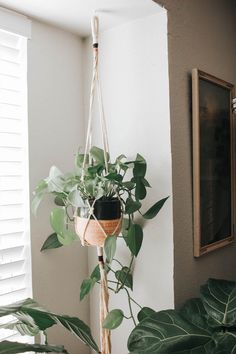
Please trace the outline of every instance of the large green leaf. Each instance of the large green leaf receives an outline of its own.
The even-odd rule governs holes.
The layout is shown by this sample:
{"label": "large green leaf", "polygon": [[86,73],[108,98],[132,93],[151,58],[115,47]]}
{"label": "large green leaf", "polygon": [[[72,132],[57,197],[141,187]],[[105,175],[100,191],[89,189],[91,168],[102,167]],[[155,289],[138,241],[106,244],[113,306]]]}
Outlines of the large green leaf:
{"label": "large green leaf", "polygon": [[28,315],[24,314],[14,314],[14,316],[19,320],[15,321],[11,321],[7,323],[0,325],[0,328],[8,329],[10,330],[14,330],[18,331],[21,335],[34,336],[38,335],[40,333],[40,329],[39,328],[35,323],[33,319]]}
{"label": "large green leaf", "polygon": [[146,193],[146,188],[143,182],[143,179],[139,177],[135,178],[136,185],[135,190],[135,196],[137,200],[141,200],[145,199],[147,192]]}
{"label": "large green leaf", "polygon": [[201,298],[203,302],[204,306],[211,321],[210,322],[211,326],[216,327],[220,327],[224,326],[227,327],[236,326],[236,282],[224,280],[214,279],[209,279],[207,283],[201,287]]}
{"label": "large green leaf", "polygon": [[159,212],[165,203],[166,201],[169,197],[165,197],[167,198],[164,198],[160,200],[151,207],[147,212],[143,214],[143,217],[146,219],[151,219],[155,217]]}
{"label": "large green leaf", "polygon": [[50,222],[53,229],[56,233],[59,241],[62,245],[69,245],[74,241],[77,239],[77,235],[74,232],[67,228],[66,222],[67,218],[66,217],[66,213],[64,208],[54,208],[51,213],[50,218]]}
{"label": "large green leaf", "polygon": [[[174,310],[167,310],[156,313],[140,322],[131,333],[128,342],[128,348],[131,353],[146,354],[163,354],[204,353],[201,348],[212,342],[212,339],[208,332],[195,326],[184,319]],[[194,350],[198,350],[195,353]]]}
{"label": "large green leaf", "polygon": [[130,228],[129,228],[127,237],[126,241],[129,248],[132,254],[137,257],[141,247],[143,239],[143,232],[141,226],[137,224],[131,224]]}
{"label": "large green leaf", "polygon": [[236,332],[218,332],[214,337],[214,338],[216,342],[217,343],[216,348],[214,351],[214,354],[236,354]]}
{"label": "large green leaf", "polygon": [[123,311],[119,309],[115,309],[111,311],[110,311],[105,319],[104,318],[103,324],[103,328],[105,328],[111,330],[115,329],[118,327],[119,327],[123,320],[124,316]]}
{"label": "large green leaf", "polygon": [[100,280],[101,278],[100,270],[99,265],[97,265],[92,272],[90,276],[90,278],[96,281],[96,282]]}
{"label": "large green leaf", "polygon": [[86,295],[90,293],[90,292],[94,286],[96,282],[97,281],[92,278],[86,278],[88,279],[84,279],[81,285],[80,292],[80,301],[82,301]]}
{"label": "large green leaf", "polygon": [[113,235],[109,236],[107,236],[105,240],[104,247],[105,252],[106,256],[106,261],[109,263],[111,263],[115,255],[116,250],[117,236]]}
{"label": "large green leaf", "polygon": [[46,240],[42,246],[41,251],[44,251],[45,250],[58,248],[64,246],[59,242],[58,237],[56,233],[54,233],[50,235]]}
{"label": "large green leaf", "polygon": [[68,199],[72,206],[76,207],[74,208],[85,207],[85,204],[81,196],[79,191],[77,190],[73,190],[69,193],[68,198]]}
{"label": "large green leaf", "polygon": [[201,300],[201,299],[198,298],[194,298],[187,301],[180,311],[181,316],[198,327],[207,330],[211,335],[212,331],[211,327],[209,327],[207,319],[207,313],[205,309]]}
{"label": "large green leaf", "polygon": [[122,267],[122,269],[115,272],[115,276],[116,278],[121,284],[126,286],[132,290],[133,288],[133,277],[128,267]]}
{"label": "large green leaf", "polygon": [[46,181],[45,180],[41,180],[37,186],[34,192],[33,193],[33,199],[31,204],[31,208],[34,215],[36,216],[37,212],[37,210],[44,196],[47,191],[48,185]]}
{"label": "large green leaf", "polygon": [[50,353],[48,352],[57,353],[63,353],[68,354],[68,353],[64,348],[63,346],[42,345],[38,344],[27,344],[15,342],[6,341],[2,341],[1,343],[0,341],[0,354],[16,354],[28,352],[33,351],[33,352],[42,353]]}
{"label": "large green leaf", "polygon": [[39,327],[43,331],[48,328],[56,324],[59,324],[77,336],[80,340],[93,349],[99,354],[99,349],[92,336],[89,327],[82,321],[78,318],[74,317],[70,317],[65,315],[58,315],[45,310],[38,305],[34,300],[30,299],[26,299],[26,300],[3,307],[0,308],[0,317],[8,315],[16,315],[16,317],[23,314],[29,315],[34,321],[35,325]]}
{"label": "large green leaf", "polygon": [[128,197],[125,204],[125,213],[130,214],[131,214],[140,209],[141,207],[141,203],[138,201],[133,200],[131,197]]}
{"label": "large green leaf", "polygon": [[146,160],[139,154],[137,154],[136,159],[134,163],[133,173],[134,177],[140,177],[144,178],[146,173],[147,166],[146,164]]}
{"label": "large green leaf", "polygon": [[[99,164],[104,164],[105,162],[104,154],[105,154],[103,149],[99,148],[95,146],[94,146],[90,149],[90,153],[92,157],[98,165]],[[106,157],[107,155],[107,161],[109,161],[109,155],[107,152]]]}
{"label": "large green leaf", "polygon": [[140,322],[146,318],[149,317],[155,313],[156,312],[152,309],[148,307],[143,307],[139,312],[137,316],[139,321]]}

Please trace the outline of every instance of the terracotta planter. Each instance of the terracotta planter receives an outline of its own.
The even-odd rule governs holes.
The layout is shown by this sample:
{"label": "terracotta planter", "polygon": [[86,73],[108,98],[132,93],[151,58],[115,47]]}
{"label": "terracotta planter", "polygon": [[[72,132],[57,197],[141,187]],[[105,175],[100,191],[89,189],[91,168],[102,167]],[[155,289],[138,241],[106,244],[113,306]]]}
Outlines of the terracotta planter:
{"label": "terracotta planter", "polygon": [[97,220],[92,217],[88,220],[89,212],[89,208],[79,208],[78,215],[75,219],[75,229],[82,242],[83,238],[87,244],[93,246],[103,246],[107,234],[108,235],[119,235],[121,228],[121,206],[120,201],[116,198],[111,199],[101,199],[96,201],[94,207],[94,214]]}

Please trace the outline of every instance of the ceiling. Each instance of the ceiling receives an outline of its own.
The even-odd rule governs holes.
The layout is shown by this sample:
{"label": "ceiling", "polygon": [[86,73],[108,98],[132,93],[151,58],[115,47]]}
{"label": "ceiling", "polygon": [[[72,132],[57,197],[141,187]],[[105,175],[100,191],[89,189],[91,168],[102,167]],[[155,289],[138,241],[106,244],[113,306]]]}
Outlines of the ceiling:
{"label": "ceiling", "polygon": [[19,12],[44,22],[52,24],[78,34],[83,37],[89,36],[90,30],[90,19],[96,10],[101,20],[101,30],[105,30],[135,19],[151,15],[156,13],[162,11],[162,8],[151,0],[0,0],[0,6]]}

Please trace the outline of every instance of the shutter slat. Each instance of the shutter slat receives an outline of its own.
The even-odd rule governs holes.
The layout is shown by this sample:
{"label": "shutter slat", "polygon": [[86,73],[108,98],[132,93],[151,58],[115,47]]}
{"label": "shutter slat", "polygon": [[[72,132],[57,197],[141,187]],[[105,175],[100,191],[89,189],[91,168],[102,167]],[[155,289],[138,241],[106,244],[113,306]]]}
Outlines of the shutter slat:
{"label": "shutter slat", "polygon": [[[29,191],[27,169],[28,171],[27,120],[27,109],[26,105],[27,99],[26,95],[27,91],[27,40],[25,37],[12,33],[0,30],[0,307],[30,297],[32,292],[31,275],[30,244],[29,232],[30,228],[29,221],[29,203],[28,199]],[[18,333],[12,331],[0,330],[0,341],[7,338],[9,340],[19,339]],[[25,340],[25,338],[20,337],[20,341]]]}

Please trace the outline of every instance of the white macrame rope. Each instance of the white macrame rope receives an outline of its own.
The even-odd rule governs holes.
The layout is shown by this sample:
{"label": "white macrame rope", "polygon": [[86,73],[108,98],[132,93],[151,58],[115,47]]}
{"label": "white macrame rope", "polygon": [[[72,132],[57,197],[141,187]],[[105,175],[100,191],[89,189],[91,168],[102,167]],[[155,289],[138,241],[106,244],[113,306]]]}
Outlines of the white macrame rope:
{"label": "white macrame rope", "polygon": [[94,16],[91,21],[92,34],[94,50],[93,61],[93,72],[91,85],[89,107],[89,111],[88,124],[86,138],[84,158],[82,168],[82,182],[84,179],[84,172],[86,163],[86,159],[91,147],[92,137],[92,130],[93,108],[96,90],[97,87],[97,93],[99,112],[100,123],[102,135],[102,139],[104,154],[104,159],[105,163],[106,173],[108,173],[108,161],[107,157],[109,153],[109,149],[107,129],[104,110],[103,102],[98,70],[98,47],[99,25],[99,20],[97,16]]}
{"label": "white macrame rope", "polygon": [[[89,105],[89,110],[88,123],[85,146],[84,156],[82,168],[81,182],[84,183],[86,161],[89,155],[89,163],[91,163],[91,157],[89,153],[92,146],[92,130],[93,108],[96,90],[97,87],[97,95],[101,130],[102,136],[102,141],[104,153],[104,159],[106,172],[108,175],[108,159],[109,149],[107,129],[103,104],[102,93],[99,77],[98,68],[98,48],[99,26],[99,20],[97,16],[93,16],[91,23],[91,28],[93,43],[93,71],[91,85]],[[102,324],[108,313],[109,294],[108,289],[107,275],[104,267],[103,254],[103,247],[97,247],[97,251],[99,262],[99,267],[101,276],[100,285],[100,326],[101,348],[101,354],[111,354],[111,348],[110,331],[102,327]],[[88,226],[92,216],[102,231],[105,237],[107,237],[106,233],[102,225],[94,214],[94,206],[96,199],[95,198],[91,206],[89,200],[87,201],[89,213],[81,240],[83,246],[87,243],[85,239]],[[120,225],[122,218],[120,218],[119,222],[113,233],[115,234],[120,227]]]}

